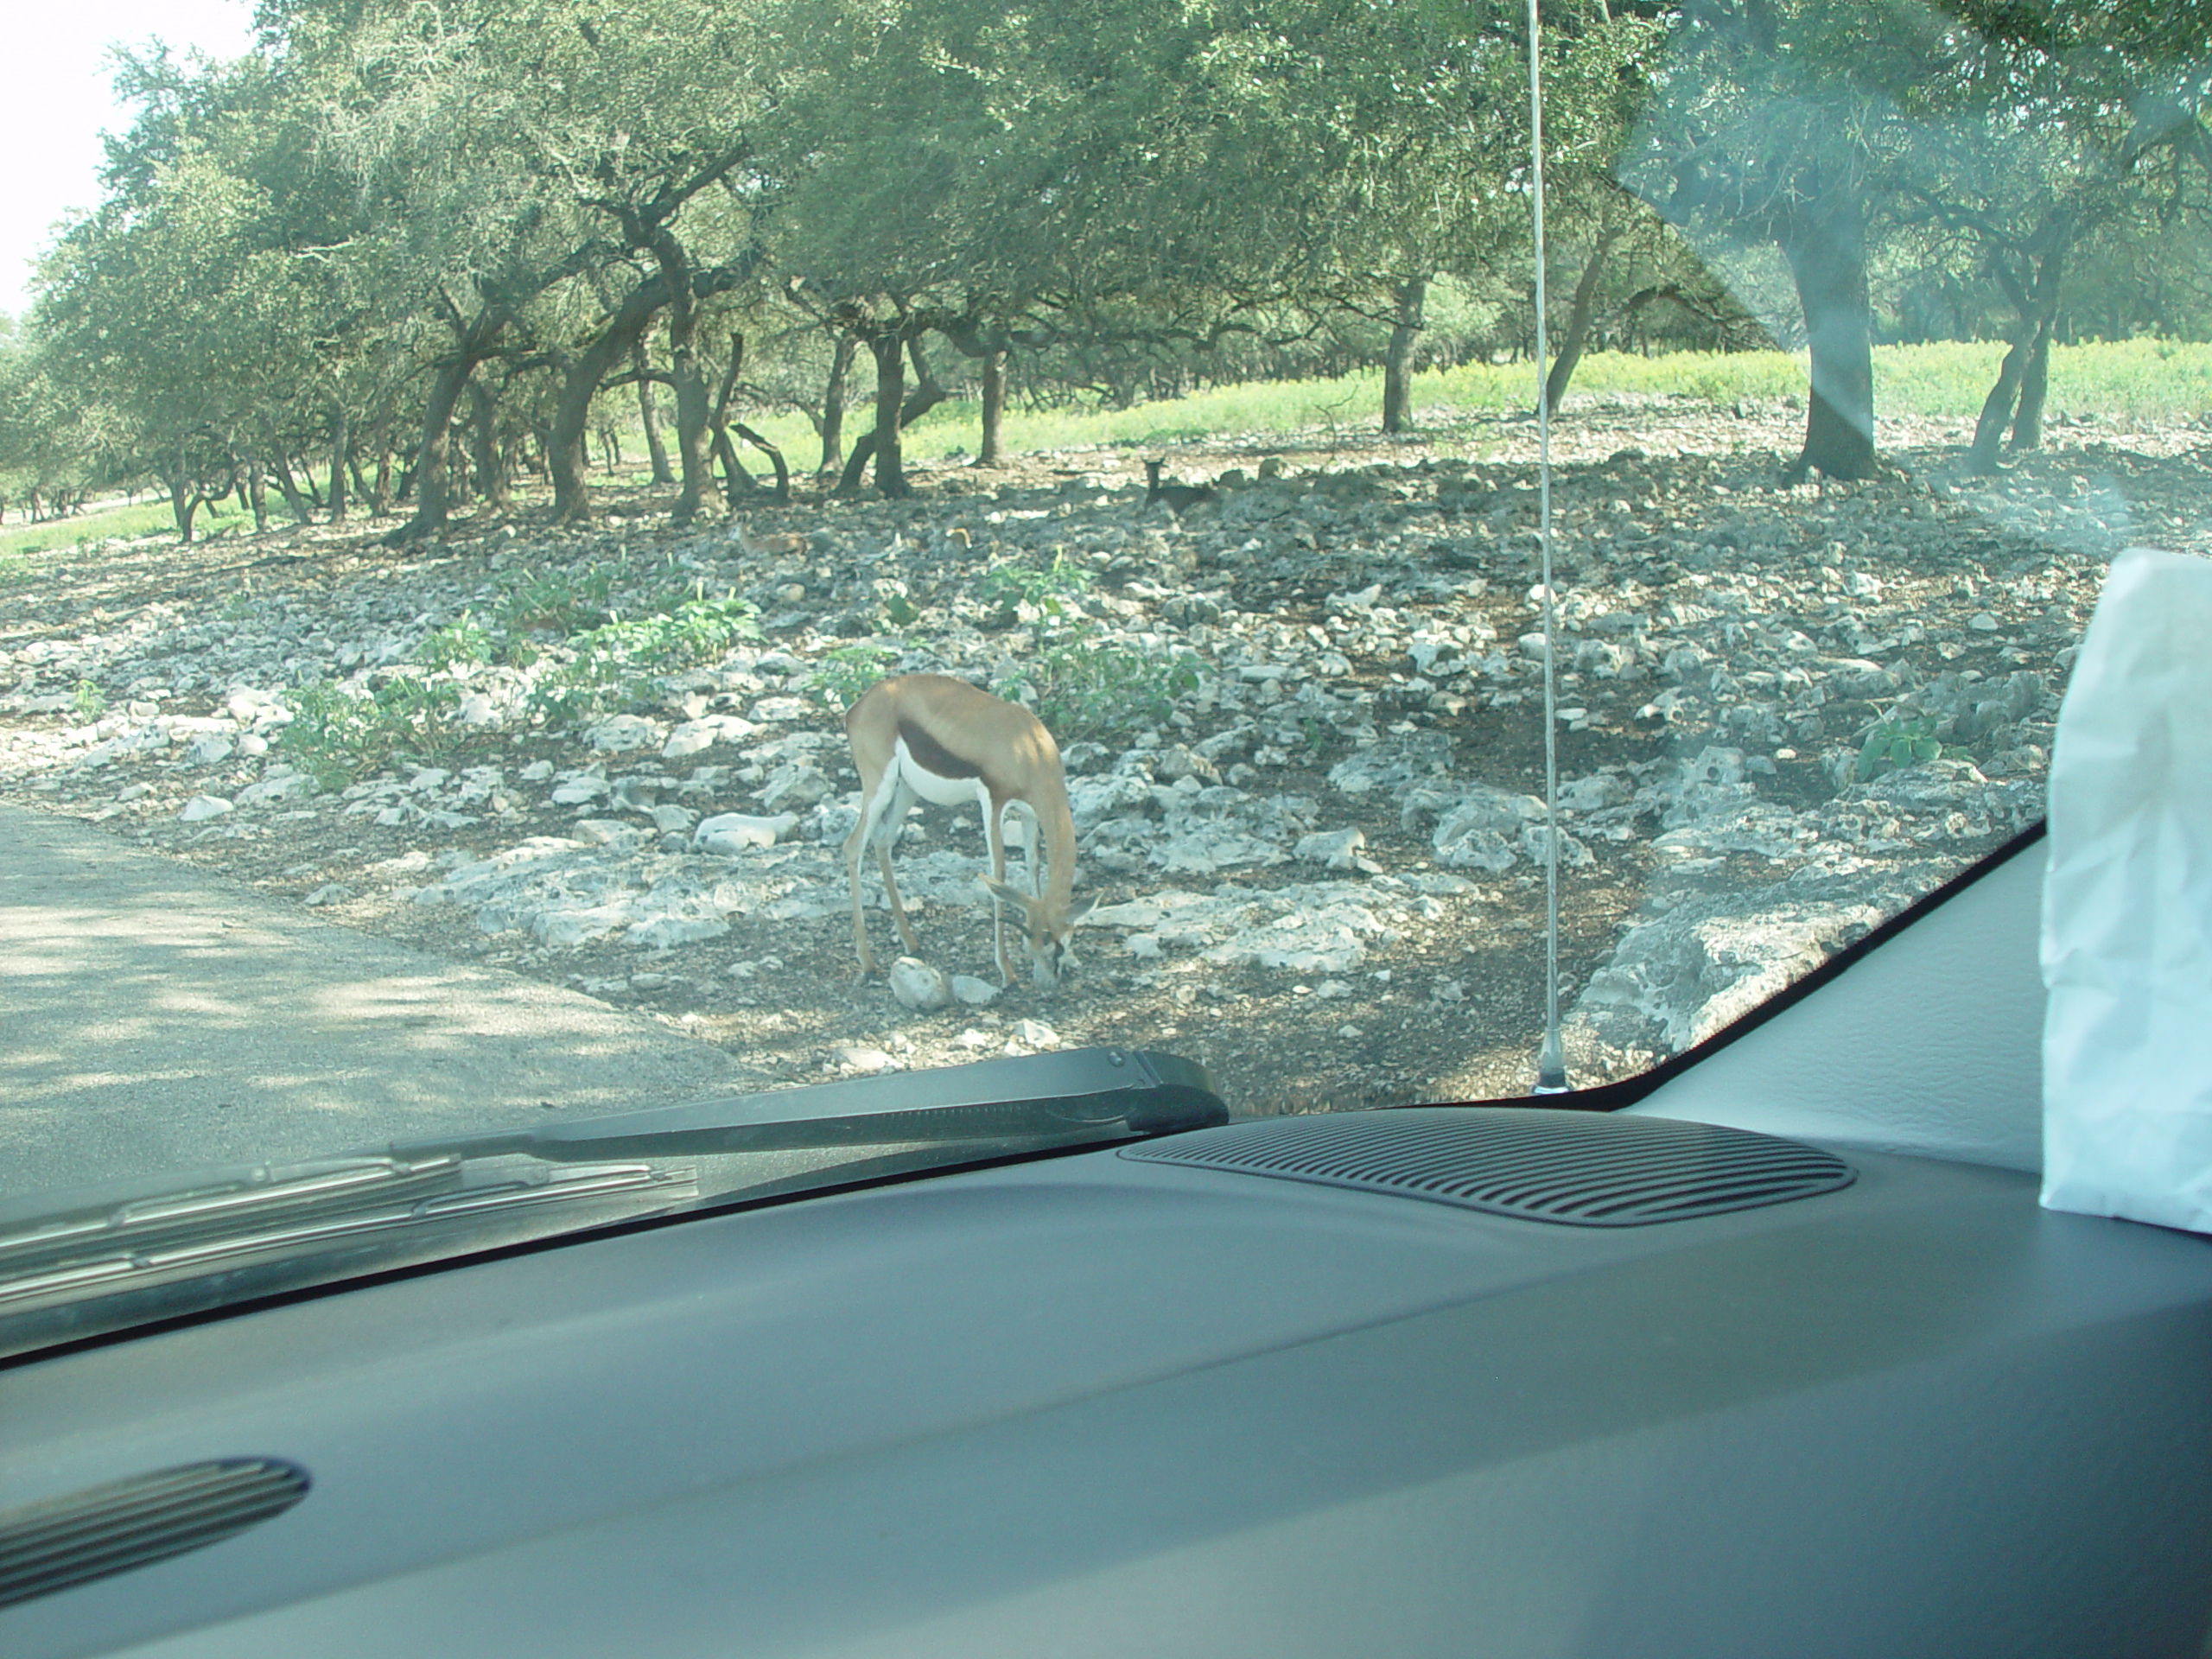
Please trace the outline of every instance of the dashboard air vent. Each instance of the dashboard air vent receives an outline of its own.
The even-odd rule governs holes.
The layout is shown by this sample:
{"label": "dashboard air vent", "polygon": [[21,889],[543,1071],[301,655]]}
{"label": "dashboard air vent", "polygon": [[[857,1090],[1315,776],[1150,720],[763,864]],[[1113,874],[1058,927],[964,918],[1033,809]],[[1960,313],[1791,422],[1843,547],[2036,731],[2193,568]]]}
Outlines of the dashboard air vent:
{"label": "dashboard air vent", "polygon": [[1826,1151],[1762,1134],[1680,1121],[1530,1108],[1412,1108],[1258,1120],[1185,1135],[1124,1149],[1120,1156],[1135,1160],[1230,1171],[1417,1198],[1505,1216],[1585,1226],[1626,1226],[1697,1217],[1802,1198],[1847,1186],[1856,1178],[1851,1166]]}
{"label": "dashboard air vent", "polygon": [[289,1508],[305,1496],[309,1482],[303,1469],[273,1459],[243,1459],[195,1463],[118,1480],[0,1512],[0,1606],[10,1605],[218,1542]]}

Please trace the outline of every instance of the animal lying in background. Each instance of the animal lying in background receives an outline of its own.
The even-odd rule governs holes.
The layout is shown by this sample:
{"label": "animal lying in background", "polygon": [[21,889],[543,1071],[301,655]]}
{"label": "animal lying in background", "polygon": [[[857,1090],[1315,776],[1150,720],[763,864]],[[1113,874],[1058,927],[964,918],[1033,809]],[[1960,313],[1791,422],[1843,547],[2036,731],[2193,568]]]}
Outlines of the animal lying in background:
{"label": "animal lying in background", "polygon": [[[861,782],[861,819],[845,843],[857,955],[864,975],[875,970],[862,911],[860,868],[863,850],[874,847],[899,932],[909,953],[919,949],[896,885],[889,855],[909,809],[918,799],[953,806],[974,800],[982,810],[992,872],[983,881],[993,898],[994,942],[1002,985],[1013,982],[1001,905],[1020,909],[1033,983],[1041,990],[1053,988],[1071,960],[1071,931],[1096,904],[1096,898],[1071,903],[1076,860],[1075,832],[1059,752],[1048,730],[1027,710],[950,677],[918,673],[879,682],[847,712],[844,722]],[[1005,816],[1020,810],[1031,890],[1026,894],[1006,882]]]}
{"label": "animal lying in background", "polygon": [[1161,482],[1160,474],[1163,463],[1160,461],[1148,461],[1144,463],[1147,474],[1147,489],[1145,504],[1147,507],[1156,503],[1163,503],[1177,516],[1195,506],[1217,500],[1217,492],[1210,486]]}
{"label": "animal lying in background", "polygon": [[741,522],[733,520],[732,526],[734,537],[741,551],[749,556],[789,557],[802,555],[810,551],[806,536],[798,532],[780,532],[772,533],[755,538],[749,534]]}

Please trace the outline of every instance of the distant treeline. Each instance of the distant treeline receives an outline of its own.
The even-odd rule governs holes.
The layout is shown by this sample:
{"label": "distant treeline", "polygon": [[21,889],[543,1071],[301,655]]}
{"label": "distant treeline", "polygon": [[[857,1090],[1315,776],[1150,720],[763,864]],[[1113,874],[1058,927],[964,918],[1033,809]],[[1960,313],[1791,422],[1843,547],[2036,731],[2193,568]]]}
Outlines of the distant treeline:
{"label": "distant treeline", "polygon": [[[1121,405],[1225,383],[1382,369],[1382,424],[1406,428],[1415,370],[1534,354],[1525,9],[1483,0],[1106,0],[1030,13],[964,0],[262,0],[255,50],[217,64],[142,51],[122,71],[137,119],[110,143],[100,205],[57,232],[30,314],[0,344],[0,488],[18,501],[158,481],[186,537],[204,503],[230,494],[303,520],[405,511],[401,538],[436,532],[460,501],[502,502],[519,476],[543,476],[563,519],[591,515],[585,460],[595,434],[639,423],[679,521],[812,471],[842,487],[902,494],[901,429],[953,394],[976,398],[979,461],[996,459],[1006,406]],[[1542,14],[1552,400],[1586,352],[1810,348],[1802,469],[1858,477],[1872,467],[1875,342],[2000,340],[2009,347],[1981,411],[1976,460],[2037,442],[2055,342],[2212,334],[2212,4],[2120,0],[1559,0]],[[798,411],[812,424],[812,453],[786,456],[751,423]]]}

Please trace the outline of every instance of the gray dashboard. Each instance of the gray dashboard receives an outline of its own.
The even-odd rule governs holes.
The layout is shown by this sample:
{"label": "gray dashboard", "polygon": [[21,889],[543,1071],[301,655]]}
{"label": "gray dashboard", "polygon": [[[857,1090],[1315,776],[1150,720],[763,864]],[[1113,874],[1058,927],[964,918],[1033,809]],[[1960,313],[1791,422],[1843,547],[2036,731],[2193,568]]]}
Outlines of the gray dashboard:
{"label": "gray dashboard", "polygon": [[[714,1216],[321,1296],[0,1370],[0,1509],[197,1459],[262,1455],[296,1463],[313,1480],[303,1501],[222,1543],[0,1610],[0,1650],[16,1659],[86,1654],[844,1655],[2196,1655],[2212,1600],[2212,1243],[2152,1228],[2044,1212],[2021,1170],[1869,1149],[1876,1132],[1837,1136],[1857,1179],[1802,1200],[1653,1226],[1568,1227],[1374,1192],[1136,1160],[1104,1150]],[[1885,959],[1911,929],[1791,1013],[1852,982],[1878,995]]]}

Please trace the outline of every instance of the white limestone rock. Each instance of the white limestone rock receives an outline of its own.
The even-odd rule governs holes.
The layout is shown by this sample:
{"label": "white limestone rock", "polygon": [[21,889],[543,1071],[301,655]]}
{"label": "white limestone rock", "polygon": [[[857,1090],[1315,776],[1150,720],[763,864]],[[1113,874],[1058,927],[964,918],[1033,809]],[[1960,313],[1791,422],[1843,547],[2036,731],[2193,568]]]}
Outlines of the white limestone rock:
{"label": "white limestone rock", "polygon": [[187,823],[201,822],[227,814],[233,810],[233,802],[223,798],[203,794],[192,797],[176,814],[180,821]]}
{"label": "white limestone rock", "polygon": [[893,995],[902,1006],[918,1012],[932,1012],[948,1007],[954,995],[945,975],[939,969],[912,957],[900,957],[890,967],[888,979]]}
{"label": "white limestone rock", "polygon": [[692,844],[702,852],[735,857],[749,850],[772,846],[795,830],[800,820],[795,813],[766,816],[727,813],[702,819],[692,830]]}

